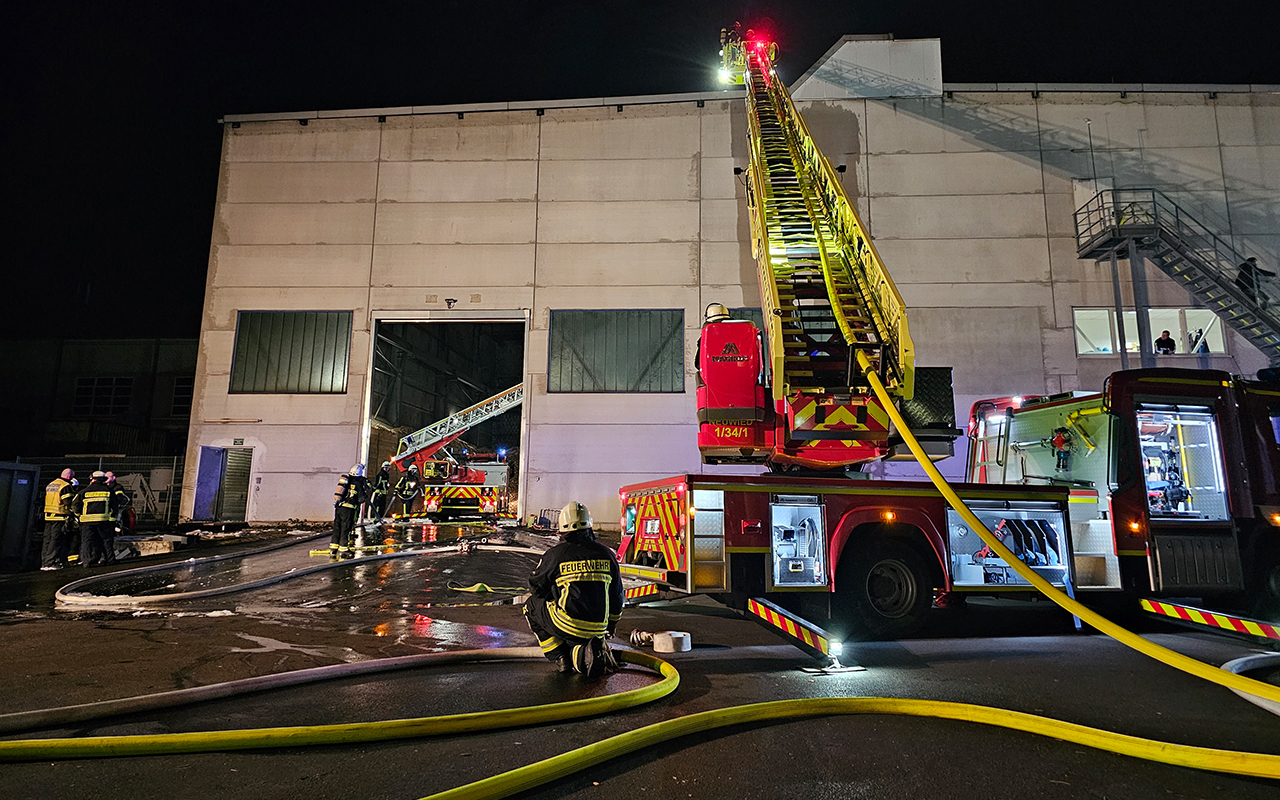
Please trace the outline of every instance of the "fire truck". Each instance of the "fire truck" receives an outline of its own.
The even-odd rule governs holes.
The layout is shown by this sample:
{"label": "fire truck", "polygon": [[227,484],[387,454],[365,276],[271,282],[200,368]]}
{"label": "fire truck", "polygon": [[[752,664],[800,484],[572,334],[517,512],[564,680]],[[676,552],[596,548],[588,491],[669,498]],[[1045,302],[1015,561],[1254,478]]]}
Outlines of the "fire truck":
{"label": "fire truck", "polygon": [[[714,303],[702,328],[696,355],[698,443],[704,464],[759,464],[770,473],[754,476],[683,475],[622,487],[619,558],[635,599],[662,593],[707,593],[789,635],[800,648],[828,656],[839,639],[902,637],[918,629],[932,604],[949,605],[972,593],[1030,595],[1030,585],[990,550],[930,483],[870,480],[859,468],[870,461],[910,457],[867,376],[874,374],[930,459],[952,456],[956,431],[949,368],[915,366],[904,304],[839,178],[818,148],[772,66],[777,49],[766,38],[735,29],[722,32],[723,72],[747,87],[749,161],[747,199],[761,294],[762,326],[730,316]],[[1069,593],[1150,594],[1243,598],[1271,604],[1280,593],[1275,527],[1280,525],[1275,418],[1280,415],[1280,392],[1218,372],[1172,371],[1119,372],[1102,395],[1039,401],[993,400],[974,408],[968,482],[951,487],[1026,566]]]}
{"label": "fire truck", "polygon": [[[408,435],[400,440],[397,454],[390,459],[399,469],[407,469],[409,464],[417,464],[424,486],[424,512],[432,519],[446,519],[457,516],[479,516],[489,521],[508,514],[507,465],[503,459],[504,453],[490,454],[491,460],[482,462],[471,459],[462,460],[449,454],[448,448],[473,427],[519,406],[523,400],[523,384],[519,384]],[[444,458],[434,457],[443,452]]]}
{"label": "fire truck", "polygon": [[[967,428],[970,439],[967,474],[973,483],[1007,485],[1057,485],[1069,490],[1076,590],[1110,592],[1126,597],[1199,597],[1215,605],[1247,607],[1264,619],[1280,619],[1280,383],[1244,380],[1218,371],[1163,368],[1121,371],[1108,377],[1102,392],[1076,392],[1044,397],[1007,397],[980,401],[973,406]],[[953,571],[977,573],[968,553],[952,552]]]}
{"label": "fire truck", "polygon": [[[822,155],[773,68],[776,47],[764,37],[736,29],[722,32],[723,73],[747,87],[749,161],[746,192],[761,295],[762,325],[730,319],[722,307],[712,306],[700,335],[696,360],[698,444],[705,464],[761,464],[770,474],[743,476],[680,475],[621,489],[623,539],[618,552],[624,576],[644,582],[635,592],[709,593],[791,635],[800,647],[828,656],[834,638],[894,638],[916,631],[934,600],[969,589],[953,576],[951,552],[979,540],[932,486],[921,482],[868,481],[858,466],[879,459],[909,457],[866,375],[873,371],[933,459],[949,456],[957,435],[949,368],[916,367],[905,306],[835,170]],[[1067,487],[964,485],[956,488],[985,522],[1024,540],[1039,556],[1032,567],[1060,587],[1071,583]],[[1000,578],[975,585],[985,591],[1028,591],[1015,572],[992,555],[978,568]]]}
{"label": "fire truck", "polygon": [[457,462],[444,459],[428,460],[422,471],[424,496],[423,509],[430,520],[445,520],[455,517],[478,517],[491,521],[508,512],[507,463],[498,460]]}

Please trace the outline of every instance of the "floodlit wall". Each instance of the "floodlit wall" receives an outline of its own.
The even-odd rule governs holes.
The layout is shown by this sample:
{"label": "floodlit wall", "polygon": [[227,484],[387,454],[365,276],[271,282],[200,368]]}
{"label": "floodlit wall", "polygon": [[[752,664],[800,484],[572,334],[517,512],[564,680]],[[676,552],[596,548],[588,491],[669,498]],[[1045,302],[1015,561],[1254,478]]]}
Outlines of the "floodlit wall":
{"label": "floodlit wall", "polygon": [[[1114,306],[1111,264],[1077,260],[1072,213],[1100,186],[1159,188],[1225,239],[1275,272],[1280,264],[1280,92],[1249,91],[1056,91],[1032,87],[954,87],[938,98],[850,99],[798,103],[830,161],[848,166],[844,178],[908,307],[918,365],[953,365],[958,418],[964,419],[973,400],[988,397],[1101,389],[1103,378],[1120,367],[1119,356],[1077,356],[1072,309]],[[1160,357],[1157,365],[1214,368],[1250,375],[1267,362],[1255,348],[1233,333],[1227,337],[1227,355]],[[1148,263],[1144,271],[1151,307],[1194,307],[1192,296]],[[1133,287],[1127,260],[1118,262],[1124,306],[1133,309]],[[945,473],[958,477],[963,473],[963,458],[942,462]],[[917,467],[886,464],[887,474],[915,474]],[[1138,353],[1131,353],[1130,367],[1139,367]]]}
{"label": "floodlit wall", "polygon": [[[527,319],[522,478],[525,514],[580,498],[605,524],[616,524],[619,485],[702,468],[696,448],[692,357],[702,310],[709,301],[739,307],[759,304],[742,183],[732,170],[746,165],[743,100],[707,99],[702,108],[691,99],[645,105],[597,99],[557,108],[414,114],[410,108],[298,119],[243,120],[226,126],[188,456],[193,472],[201,445],[254,447],[248,519],[327,518],[334,480],[362,454],[372,319]],[[1076,356],[1071,309],[1112,306],[1111,266],[1076,260],[1071,213],[1099,183],[1160,188],[1273,269],[1280,258],[1280,93],[1055,91],[992,86],[927,98],[831,99],[798,104],[831,161],[848,166],[843,177],[908,305],[919,365],[953,365],[959,417],[977,398],[1100,388],[1118,356]],[[675,394],[550,394],[546,390],[550,309],[684,309],[686,392]],[[232,395],[227,393],[238,310],[354,310],[351,366],[346,395]],[[1233,334],[1224,356],[1161,358],[1160,363],[1251,373],[1264,363],[1259,353]],[[1194,306],[1186,292],[1150,266],[1146,271],[1151,306]],[[1133,303],[1127,263],[1121,262],[1123,302]],[[942,464],[951,475],[963,473],[963,455]]]}

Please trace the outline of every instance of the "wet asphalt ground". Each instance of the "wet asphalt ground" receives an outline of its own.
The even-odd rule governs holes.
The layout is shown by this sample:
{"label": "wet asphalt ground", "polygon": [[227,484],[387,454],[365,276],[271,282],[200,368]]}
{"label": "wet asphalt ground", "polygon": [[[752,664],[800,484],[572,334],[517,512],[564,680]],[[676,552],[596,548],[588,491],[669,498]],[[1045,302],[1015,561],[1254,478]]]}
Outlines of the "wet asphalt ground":
{"label": "wet asphalt ground", "polygon": [[[5,798],[418,798],[653,722],[734,704],[801,697],[886,696],[962,701],[1034,713],[1144,737],[1211,747],[1280,753],[1280,719],[1221,689],[1151,661],[1104,637],[1075,633],[1069,617],[1048,604],[974,600],[964,609],[935,610],[925,631],[913,640],[850,645],[864,672],[817,676],[799,670],[812,662],[773,633],[704,598],[629,608],[618,630],[684,630],[693,635],[694,651],[667,657],[681,671],[681,687],[665,700],[605,717],[484,734],[358,745],[0,765],[0,790]],[[246,592],[120,608],[54,607],[53,592],[76,577],[111,572],[104,568],[0,576],[0,713],[103,700],[323,665],[454,649],[534,645],[514,599],[537,556],[523,553],[452,550],[439,554],[364,558]],[[732,728],[630,755],[528,793],[527,797],[781,798],[1274,798],[1278,784],[1151,763],[1028,734],[959,722],[901,717],[863,716],[810,719]],[[367,721],[515,707],[626,690],[655,680],[634,667],[600,682],[554,674],[544,661],[520,661],[431,668],[317,684],[26,734],[41,737],[157,733]],[[115,577],[89,587],[95,595],[138,593],[152,596],[232,585],[329,563],[307,553],[328,541],[297,534],[273,551],[197,565],[181,562],[140,577]],[[1150,627],[1146,635],[1158,642],[1215,665],[1257,650],[1249,644],[1178,629]],[[501,536],[486,528],[440,525],[370,531],[369,541],[432,547]],[[480,582],[499,590],[482,596],[456,590]]]}

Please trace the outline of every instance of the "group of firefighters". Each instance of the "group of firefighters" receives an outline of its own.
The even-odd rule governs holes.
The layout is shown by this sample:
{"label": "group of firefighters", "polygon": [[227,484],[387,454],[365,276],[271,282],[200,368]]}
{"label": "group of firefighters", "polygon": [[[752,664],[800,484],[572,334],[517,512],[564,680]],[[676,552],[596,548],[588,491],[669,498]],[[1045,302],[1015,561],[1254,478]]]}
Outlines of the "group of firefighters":
{"label": "group of firefighters", "polygon": [[[575,501],[562,508],[558,526],[560,541],[544,553],[529,579],[530,595],[522,610],[546,657],[563,673],[574,672],[594,678],[620,668],[608,645],[621,615],[624,594],[617,560],[612,550],[596,541],[591,517],[585,505]],[[371,519],[380,520],[392,495],[404,501],[407,509],[422,487],[416,465],[411,465],[393,489],[390,485],[390,462],[385,462],[372,481],[365,477],[364,464],[357,464],[340,477],[334,495],[335,514],[329,556],[334,559],[355,557],[351,537],[362,505],[368,503]]]}
{"label": "group of firefighters", "polygon": [[[42,544],[41,571],[60,569],[67,566],[72,549],[78,549],[78,562],[81,567],[115,563],[115,539],[117,532],[126,529],[125,515],[132,503],[130,495],[121,488],[113,472],[93,471],[88,484],[81,488],[73,470],[68,468],[46,487],[44,514],[45,525]],[[78,532],[79,548],[71,547]]]}

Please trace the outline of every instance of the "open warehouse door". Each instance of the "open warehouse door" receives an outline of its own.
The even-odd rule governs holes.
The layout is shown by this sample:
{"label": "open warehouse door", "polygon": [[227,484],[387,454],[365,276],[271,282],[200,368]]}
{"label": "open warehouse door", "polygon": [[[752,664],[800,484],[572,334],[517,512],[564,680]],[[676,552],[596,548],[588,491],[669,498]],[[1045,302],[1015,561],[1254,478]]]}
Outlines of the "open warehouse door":
{"label": "open warehouse door", "polygon": [[491,518],[516,512],[522,425],[518,402],[506,404],[505,410],[458,430],[431,452],[415,459],[407,449],[424,430],[491,399],[518,389],[524,376],[524,322],[454,321],[407,322],[377,321],[375,329],[372,381],[368,411],[369,429],[367,461],[372,476],[384,462],[392,462],[389,479],[393,488],[413,465],[420,486],[411,497],[392,496],[386,512],[395,515],[428,515],[434,518],[481,516]]}

